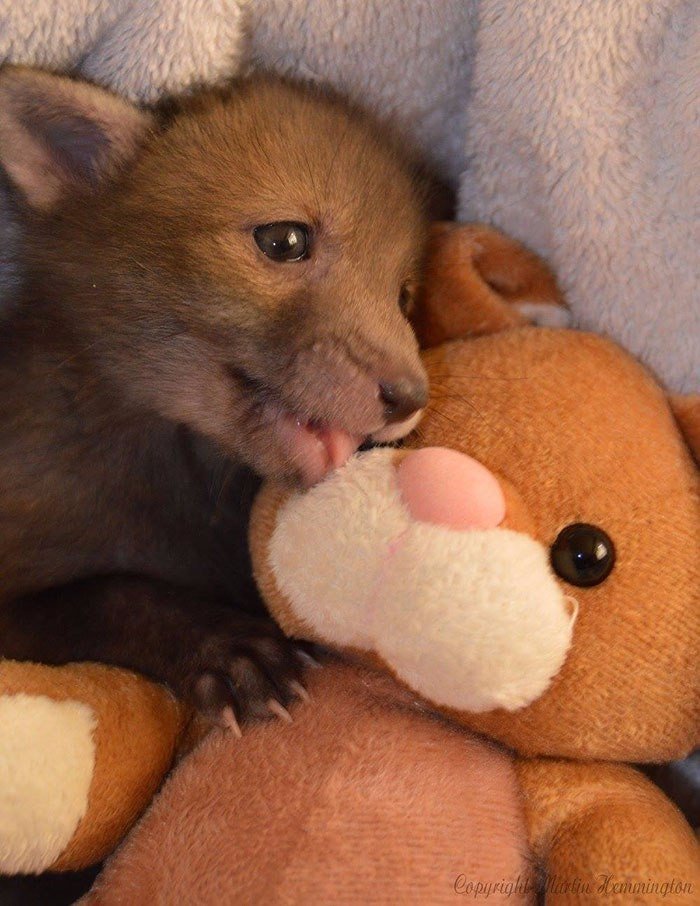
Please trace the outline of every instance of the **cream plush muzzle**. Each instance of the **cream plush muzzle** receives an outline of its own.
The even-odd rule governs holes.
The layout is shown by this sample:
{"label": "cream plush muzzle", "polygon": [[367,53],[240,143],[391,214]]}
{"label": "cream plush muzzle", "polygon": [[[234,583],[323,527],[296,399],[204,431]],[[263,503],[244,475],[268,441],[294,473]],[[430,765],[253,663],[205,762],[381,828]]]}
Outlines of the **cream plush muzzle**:
{"label": "cream plush muzzle", "polygon": [[279,508],[269,544],[269,564],[280,592],[287,598],[295,615],[327,644],[370,651],[379,656],[409,687],[436,705],[477,713],[501,707],[512,712],[540,697],[562,666],[571,643],[574,619],[567,601],[550,571],[546,548],[528,535],[505,527],[457,529],[415,519],[402,494],[396,468],[400,454],[393,450],[374,450],[357,456],[311,491],[290,496]]}

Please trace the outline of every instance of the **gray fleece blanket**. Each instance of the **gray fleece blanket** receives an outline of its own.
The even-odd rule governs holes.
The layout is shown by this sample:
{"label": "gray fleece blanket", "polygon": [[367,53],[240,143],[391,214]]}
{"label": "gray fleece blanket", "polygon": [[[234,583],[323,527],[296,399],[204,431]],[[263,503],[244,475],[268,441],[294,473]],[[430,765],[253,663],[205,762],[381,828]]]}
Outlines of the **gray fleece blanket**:
{"label": "gray fleece blanket", "polygon": [[487,220],[516,236],[548,258],[562,279],[577,325],[608,333],[648,363],[672,390],[700,390],[700,33],[700,4],[691,0],[308,0],[0,0],[0,59],[76,71],[141,103],[198,83],[217,83],[252,60],[256,65],[333,84],[396,124],[458,191],[460,218]]}

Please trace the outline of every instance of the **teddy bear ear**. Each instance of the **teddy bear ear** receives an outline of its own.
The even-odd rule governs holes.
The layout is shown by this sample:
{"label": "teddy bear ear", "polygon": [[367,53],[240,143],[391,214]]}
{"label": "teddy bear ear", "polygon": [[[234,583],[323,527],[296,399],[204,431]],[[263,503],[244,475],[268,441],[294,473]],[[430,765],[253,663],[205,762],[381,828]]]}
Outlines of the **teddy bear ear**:
{"label": "teddy bear ear", "polygon": [[696,461],[700,464],[700,393],[686,395],[680,394],[674,394],[669,397],[669,404],[681,431]]}
{"label": "teddy bear ear", "polygon": [[544,261],[517,241],[483,224],[463,224],[439,222],[432,226],[428,247],[423,285],[411,320],[422,347],[431,347],[447,340],[492,333],[530,323],[556,327],[568,326],[569,314],[553,274]]}

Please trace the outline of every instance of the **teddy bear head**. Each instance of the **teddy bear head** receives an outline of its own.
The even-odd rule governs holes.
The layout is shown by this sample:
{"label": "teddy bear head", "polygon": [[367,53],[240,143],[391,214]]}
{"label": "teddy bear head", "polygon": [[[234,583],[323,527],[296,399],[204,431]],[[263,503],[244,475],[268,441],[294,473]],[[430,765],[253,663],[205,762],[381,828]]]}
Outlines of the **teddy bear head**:
{"label": "teddy bear head", "polygon": [[[268,484],[261,493],[252,522],[251,547],[261,589],[274,615],[289,634],[357,653],[383,667],[440,712],[525,754],[656,762],[681,757],[697,744],[700,719],[699,478],[690,445],[700,425],[700,397],[671,400],[641,365],[609,340],[573,330],[521,325],[532,301],[532,276],[546,269],[518,246],[484,230],[477,243],[472,229],[440,231],[432,250],[425,296],[416,322],[423,337],[437,343],[423,353],[433,392],[421,423],[402,448],[367,450],[305,495]],[[491,245],[501,256],[494,269]]]}

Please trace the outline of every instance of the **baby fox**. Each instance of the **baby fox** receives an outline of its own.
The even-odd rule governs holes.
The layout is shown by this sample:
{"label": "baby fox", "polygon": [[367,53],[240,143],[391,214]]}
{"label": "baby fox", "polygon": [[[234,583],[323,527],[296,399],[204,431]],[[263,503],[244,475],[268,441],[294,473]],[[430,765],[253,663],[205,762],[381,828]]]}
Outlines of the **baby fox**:
{"label": "baby fox", "polygon": [[295,651],[263,614],[251,580],[246,541],[247,512],[259,475],[310,485],[339,465],[366,439],[390,440],[408,433],[426,399],[426,380],[406,314],[421,264],[426,231],[420,179],[363,115],[314,90],[260,75],[234,83],[225,91],[206,92],[159,114],[143,111],[94,86],[30,69],[7,67],[0,71],[0,156],[21,236],[18,289],[0,328],[0,656],[53,663],[94,660],[125,666],[162,681],[214,718],[261,714],[294,695],[299,664]]}

